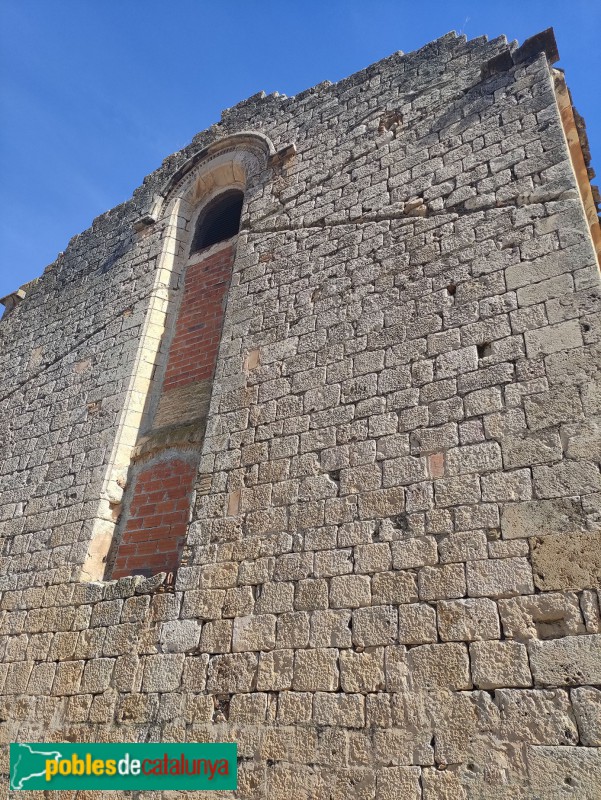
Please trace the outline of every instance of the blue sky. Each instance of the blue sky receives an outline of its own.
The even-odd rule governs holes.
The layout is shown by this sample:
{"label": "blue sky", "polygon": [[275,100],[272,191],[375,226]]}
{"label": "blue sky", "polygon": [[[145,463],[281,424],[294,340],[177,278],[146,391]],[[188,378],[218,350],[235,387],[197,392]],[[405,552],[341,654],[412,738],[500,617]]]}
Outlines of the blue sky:
{"label": "blue sky", "polygon": [[554,26],[564,69],[577,108],[586,119],[593,160],[601,174],[601,110],[599,106],[598,48],[601,35],[601,3],[597,0],[469,0],[425,1],[389,0],[306,0],[302,2],[173,0],[0,0],[0,297],[40,274],[75,234],[89,227],[94,217],[130,197],[145,175],[157,168],[166,156],[187,144],[195,133],[218,121],[222,110],[262,89],[292,95],[323,80],[336,81],[398,50],[409,52],[452,30],[474,37],[485,34],[492,38],[501,34],[520,41],[547,27]]}

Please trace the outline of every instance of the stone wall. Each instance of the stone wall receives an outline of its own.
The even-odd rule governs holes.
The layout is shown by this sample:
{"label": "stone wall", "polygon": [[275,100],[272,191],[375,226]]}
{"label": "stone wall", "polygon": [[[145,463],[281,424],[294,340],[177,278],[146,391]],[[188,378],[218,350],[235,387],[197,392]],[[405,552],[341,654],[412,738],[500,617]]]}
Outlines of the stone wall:
{"label": "stone wall", "polygon": [[[548,33],[517,46],[449,35],[408,56],[398,53],[337,84],[322,84],[293,98],[256,96],[223,113],[223,119],[149,176],[130,202],[107,214],[76,239],[0,324],[2,360],[0,515],[3,527],[0,670],[4,740],[238,741],[240,798],[448,798],[587,799],[600,795],[601,710],[599,359],[601,291],[592,231],[562,126],[555,88],[553,39]],[[206,426],[189,444],[201,452],[184,551],[174,585],[163,574],[106,580],[103,564],[127,519],[137,460],[151,441],[197,210],[220,186],[245,185],[245,199]]]}

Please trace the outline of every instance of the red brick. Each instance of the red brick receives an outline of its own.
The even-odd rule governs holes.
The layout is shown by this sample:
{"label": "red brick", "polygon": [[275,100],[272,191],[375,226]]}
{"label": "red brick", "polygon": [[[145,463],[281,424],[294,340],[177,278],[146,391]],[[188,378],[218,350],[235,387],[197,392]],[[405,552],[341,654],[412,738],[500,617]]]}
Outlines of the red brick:
{"label": "red brick", "polygon": [[[133,487],[134,495],[122,540],[117,553],[112,577],[116,578],[131,574],[165,571],[172,571],[177,568],[181,546],[186,532],[191,498],[196,472],[195,465],[177,457],[167,462],[157,462],[146,467],[138,476]],[[150,495],[157,499],[152,503],[146,502]],[[148,492],[150,486],[160,487],[156,491]]]}

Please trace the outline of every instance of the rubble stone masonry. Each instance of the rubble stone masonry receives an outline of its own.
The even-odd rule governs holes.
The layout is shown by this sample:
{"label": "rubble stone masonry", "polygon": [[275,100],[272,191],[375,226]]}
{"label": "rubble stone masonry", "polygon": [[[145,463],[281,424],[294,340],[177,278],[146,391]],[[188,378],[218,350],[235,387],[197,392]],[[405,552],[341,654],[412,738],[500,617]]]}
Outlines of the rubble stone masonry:
{"label": "rubble stone masonry", "polygon": [[[239,790],[219,797],[313,800],[594,800],[601,795],[601,430],[599,231],[582,126],[578,132],[550,30],[523,43],[448,35],[411,54],[398,53],[334,85],[326,82],[293,97],[259,94],[235,106],[145,180],[132,199],[95,220],[38,279],[6,298],[0,330],[0,529],[0,715],[4,741],[237,741],[239,750]],[[245,191],[240,234],[190,257],[196,223],[209,202],[231,188]],[[3,749],[1,771],[8,774],[8,748]]]}

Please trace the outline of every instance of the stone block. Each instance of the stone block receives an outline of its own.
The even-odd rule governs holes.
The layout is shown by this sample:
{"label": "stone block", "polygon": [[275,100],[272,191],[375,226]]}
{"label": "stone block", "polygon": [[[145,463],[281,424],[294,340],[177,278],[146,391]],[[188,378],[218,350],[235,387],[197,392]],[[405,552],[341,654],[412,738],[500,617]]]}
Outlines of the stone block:
{"label": "stone block", "polygon": [[601,690],[591,687],[579,687],[571,690],[570,695],[580,734],[580,740],[583,745],[597,747],[601,746]]}
{"label": "stone block", "polygon": [[382,485],[382,475],[380,465],[374,464],[369,464],[347,469],[340,470],[340,495],[357,494],[380,489]]}
{"label": "stone block", "polygon": [[351,560],[352,552],[350,549],[340,549],[336,550],[320,551],[315,554],[315,564],[314,571],[315,577],[321,578],[339,575],[348,574],[353,571],[353,565]]}
{"label": "stone block", "polygon": [[98,694],[103,692],[110,688],[113,671],[115,664],[115,659],[98,658],[86,663],[83,674],[81,684],[81,691],[93,694]]}
{"label": "stone block", "polygon": [[436,622],[436,612],[431,606],[425,603],[418,603],[399,606],[398,613],[398,641],[403,644],[412,645],[436,642],[438,638]]}
{"label": "stone block", "polygon": [[[66,661],[58,664],[52,690],[52,695],[56,696],[78,694],[85,661]],[[10,665],[4,687],[4,693],[23,693],[33,665],[28,662],[18,662]],[[21,688],[21,680],[23,680],[23,688]]]}
{"label": "stone block", "polygon": [[[42,662],[34,665],[29,677],[27,688],[27,693],[31,695],[41,696],[46,695],[50,695],[57,667],[57,663],[50,663]],[[0,669],[0,685],[4,677]],[[9,665],[3,665],[5,674]],[[5,688],[6,695],[8,693]]]}
{"label": "stone block", "polygon": [[582,332],[578,320],[570,320],[568,321],[525,332],[524,336],[527,356],[531,359],[552,354],[560,351],[567,350],[583,346]]}
{"label": "stone block", "polygon": [[425,768],[422,772],[423,800],[468,800],[468,795],[466,789],[462,783],[461,776],[457,768],[446,769],[442,771],[432,768]]}
{"label": "stone block", "polygon": [[351,649],[340,651],[340,675],[341,687],[344,692],[374,692],[383,691],[386,686],[384,664],[385,647],[370,647],[359,653]]}
{"label": "stone block", "polygon": [[542,591],[565,590],[597,589],[601,588],[601,531],[587,533],[571,533],[551,534],[530,539],[532,567],[536,587]]}
{"label": "stone block", "polygon": [[124,601],[120,622],[137,622],[142,621],[147,618],[150,604],[150,597],[147,595],[141,595],[128,598]]}
{"label": "stone block", "polygon": [[184,654],[160,654],[147,656],[145,660],[142,688],[146,692],[163,692],[174,691],[179,688],[184,664]]}
{"label": "stone block", "polygon": [[540,686],[570,686],[601,683],[601,635],[568,636],[561,639],[545,641],[532,640],[527,643],[532,673],[536,684]]}
{"label": "stone block", "polygon": [[500,599],[498,605],[505,637],[518,640],[539,639],[553,639],[582,634],[586,632],[577,595],[571,592],[561,593],[535,594],[529,596]]}
{"label": "stone block", "polygon": [[500,445],[496,442],[486,442],[450,449],[446,454],[446,471],[449,476],[463,475],[473,473],[479,474],[501,470],[503,466]]}
{"label": "stone block", "polygon": [[488,541],[484,531],[463,531],[461,532],[456,532],[440,540],[438,546],[441,563],[456,563],[479,559],[484,559],[488,558]]}
{"label": "stone block", "polygon": [[400,486],[405,486],[425,480],[427,478],[426,461],[424,458],[418,458],[411,456],[407,456],[399,458],[383,461],[383,487]]}
{"label": "stone block", "polygon": [[529,430],[535,431],[555,426],[561,423],[570,422],[583,419],[583,410],[578,387],[568,385],[555,387],[551,390],[529,395],[524,398],[524,407]]}
{"label": "stone block", "polygon": [[596,463],[580,461],[569,461],[565,460],[557,464],[550,466],[537,466],[533,467],[534,486],[538,497],[545,498],[565,497],[572,495],[581,495],[601,491],[601,474]]}
{"label": "stone block", "polygon": [[582,800],[594,800],[601,795],[601,752],[598,748],[542,746],[544,747],[529,747],[527,759],[530,784],[535,795],[553,800],[559,800],[566,795],[566,788],[574,798],[582,798]]}
{"label": "stone block", "polygon": [[380,800],[397,800],[402,797],[405,800],[422,800],[422,795],[420,779],[421,772],[419,767],[405,766],[399,766],[395,767],[385,767],[379,770],[377,776],[377,792],[376,797]]}
{"label": "stone block", "polygon": [[380,519],[398,514],[404,510],[404,491],[402,487],[394,487],[370,492],[363,493],[359,498],[359,518],[363,520],[366,519]]}
{"label": "stone block", "polygon": [[279,615],[277,622],[277,633],[276,642],[278,648],[292,648],[294,649],[308,646],[309,641],[310,621],[309,614],[305,612],[298,612]]}
{"label": "stone block", "polygon": [[480,502],[481,497],[480,482],[477,476],[462,476],[458,477],[443,478],[434,482],[434,489],[437,506],[444,508],[447,507]]}
{"label": "stone block", "polygon": [[252,613],[254,608],[255,603],[252,586],[239,586],[241,587],[231,588],[225,591],[225,599],[223,604],[222,613],[223,617],[230,618],[238,616],[246,616]]}
{"label": "stone block", "polygon": [[437,604],[438,624],[441,640],[446,641],[472,641],[494,639],[500,639],[500,624],[496,605],[494,601],[485,598],[475,599],[441,601]]}
{"label": "stone block", "polygon": [[296,585],[294,604],[294,608],[299,611],[305,611],[324,610],[328,608],[328,582],[324,579],[307,579],[299,581]]}
{"label": "stone block", "polygon": [[255,605],[255,613],[259,615],[270,614],[279,614],[293,611],[294,607],[294,583],[290,582],[271,582],[263,585],[260,590]]}
{"label": "stone block", "polygon": [[292,725],[305,722],[310,722],[312,717],[313,693],[305,692],[295,692],[288,691],[279,693],[278,700],[277,719],[280,724],[285,725]]}
{"label": "stone block", "polygon": [[213,693],[225,693],[248,692],[253,691],[256,682],[258,661],[257,653],[237,653],[233,654],[217,655],[212,657],[209,662],[207,672],[207,688]]}
{"label": "stone block", "polygon": [[513,502],[523,500],[530,500],[532,497],[532,478],[529,469],[507,471],[482,476],[481,480],[482,486],[482,499],[486,502],[504,502],[508,501]]}
{"label": "stone block", "polygon": [[238,575],[238,564],[230,562],[220,562],[222,563],[207,564],[201,567],[200,580],[200,589],[226,589],[236,586]]}
{"label": "stone block", "polygon": [[231,652],[232,646],[232,638],[233,620],[215,620],[207,622],[203,625],[200,642],[200,648],[203,652],[210,653],[226,653]]}
{"label": "stone block", "polygon": [[534,587],[531,567],[527,558],[513,558],[476,561],[471,561],[466,564],[466,570],[468,593],[470,597],[507,597],[534,593]]}
{"label": "stone block", "polygon": [[203,589],[185,591],[183,603],[182,614],[183,618],[206,619],[210,620],[220,618],[225,600],[226,592],[221,589]]}
{"label": "stone block", "polygon": [[354,568],[356,573],[366,573],[383,572],[389,570],[392,566],[392,560],[390,546],[389,542],[382,542],[355,546],[354,552]]}
{"label": "stone block", "polygon": [[182,689],[194,692],[201,692],[205,690],[206,685],[207,669],[209,661],[209,654],[201,653],[185,659],[182,680]]}
{"label": "stone block", "polygon": [[412,648],[407,655],[410,681],[415,689],[433,690],[448,689],[454,691],[472,689],[469,666],[469,660],[466,645],[454,643],[440,644],[424,645]]}
{"label": "stone block", "polygon": [[527,651],[525,646],[516,642],[502,641],[483,641],[471,643],[469,647],[472,670],[472,679],[475,687],[488,690],[505,687],[528,687],[532,685],[532,680],[529,667]]}
{"label": "stone block", "polygon": [[123,623],[123,624],[112,626],[106,629],[106,634],[102,648],[103,655],[110,656],[115,656],[124,655],[130,653],[135,642],[138,642],[141,630],[141,623]]}
{"label": "stone block", "polygon": [[571,498],[559,498],[546,500],[535,500],[508,504],[503,507],[501,521],[501,526],[503,537],[508,539],[519,538],[526,538],[554,533],[562,533],[586,529],[586,517],[582,510],[581,502]]}
{"label": "stone block", "polygon": [[383,606],[356,609],[352,615],[352,638],[353,644],[364,647],[393,644],[397,641],[398,631],[398,618],[397,609],[392,606]]}
{"label": "stone block", "polygon": [[256,692],[251,694],[238,694],[233,696],[230,701],[228,718],[231,723],[236,724],[259,724],[264,723],[267,709],[267,694]]}
{"label": "stone block", "polygon": [[371,605],[371,580],[368,576],[360,575],[345,575],[332,577],[330,584],[330,604],[332,608],[355,608]]}
{"label": "stone block", "polygon": [[258,691],[278,691],[287,690],[292,687],[294,650],[275,650],[271,652],[261,652],[259,659],[257,686]]}
{"label": "stone block", "polygon": [[495,689],[495,704],[503,717],[503,732],[510,739],[514,738],[525,743],[540,745],[550,744],[563,745],[575,745],[578,740],[578,732],[567,691],[555,688],[551,690],[535,689]]}
{"label": "stone block", "polygon": [[240,652],[266,650],[274,650],[276,642],[276,616],[271,614],[256,614],[251,616],[235,618],[233,623],[232,646],[232,652]]}
{"label": "stone block", "polygon": [[409,571],[393,571],[374,574],[372,578],[372,602],[377,605],[394,604],[414,602],[418,599],[417,582],[415,574]]}
{"label": "stone block", "polygon": [[466,594],[465,568],[463,564],[445,564],[447,565],[423,567],[418,574],[419,596],[421,600],[451,599],[461,597]]}
{"label": "stone block", "polygon": [[321,691],[336,691],[339,685],[338,650],[331,648],[318,648],[309,650],[298,650],[295,654],[293,685],[294,691],[308,691],[312,692]]}
{"label": "stone block", "polygon": [[414,537],[391,543],[393,566],[395,570],[415,569],[423,566],[436,564],[438,560],[438,552],[436,539],[432,536],[426,536],[422,537]]}
{"label": "stone block", "polygon": [[198,645],[200,639],[201,627],[195,620],[175,620],[162,623],[161,627],[160,640],[161,648],[163,653],[176,653],[190,651],[194,650]]}
{"label": "stone block", "polygon": [[537,465],[559,461],[562,457],[562,447],[558,432],[542,432],[542,433],[523,438],[508,436],[503,440],[503,460],[507,469]]}
{"label": "stone block", "polygon": [[365,723],[365,698],[360,694],[346,694],[323,692],[316,692],[313,703],[313,718],[316,725],[339,726],[346,728],[363,728]]}

